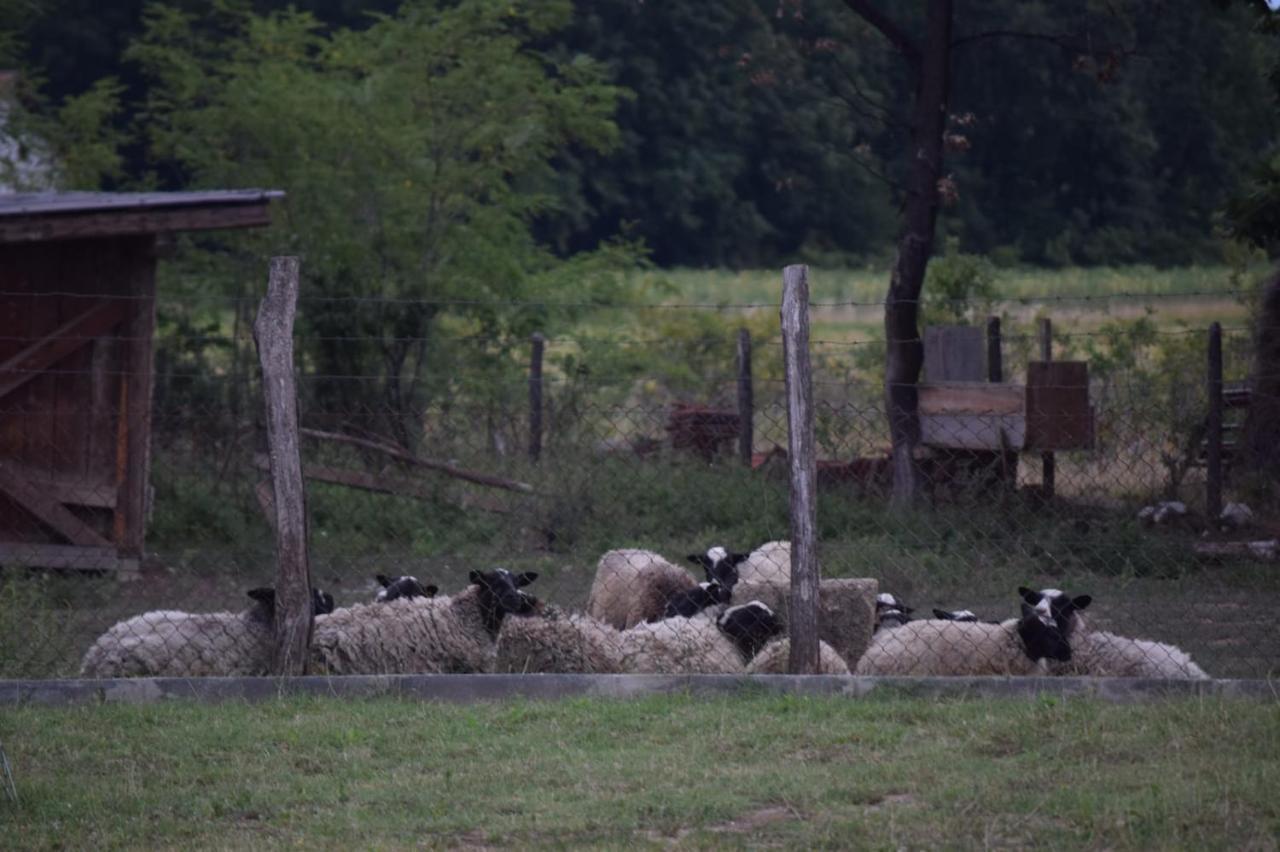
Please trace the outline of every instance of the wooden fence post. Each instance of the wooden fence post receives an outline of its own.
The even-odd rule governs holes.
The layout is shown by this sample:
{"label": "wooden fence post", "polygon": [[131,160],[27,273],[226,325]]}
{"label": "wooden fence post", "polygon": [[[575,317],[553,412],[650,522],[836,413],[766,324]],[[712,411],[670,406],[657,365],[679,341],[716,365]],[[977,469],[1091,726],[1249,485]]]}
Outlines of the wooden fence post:
{"label": "wooden fence post", "polygon": [[806,265],[793,265],[785,268],[781,316],[789,436],[791,555],[791,587],[788,621],[790,640],[789,672],[793,674],[815,674],[818,670],[818,631],[819,575],[816,554],[816,457],[809,343],[809,292]]}
{"label": "wooden fence post", "polygon": [[1222,509],[1223,360],[1222,351],[1222,331],[1220,323],[1215,322],[1209,327],[1207,389],[1209,400],[1207,436],[1206,514],[1212,523],[1220,517]]}
{"label": "wooden fence post", "polygon": [[531,355],[529,376],[529,456],[531,461],[538,461],[542,449],[543,381],[543,359],[545,339],[541,333],[534,333],[531,338]]}
{"label": "wooden fence post", "polygon": [[276,539],[277,571],[275,587],[274,643],[271,671],[277,675],[300,675],[306,672],[313,621],[313,608],[308,556],[308,523],[301,465],[292,335],[299,287],[299,263],[297,257],[275,257],[271,258],[268,291],[260,306],[253,330],[262,368]]}
{"label": "wooden fence post", "polygon": [[739,454],[745,465],[751,466],[754,442],[753,435],[753,392],[751,358],[751,339],[749,331],[745,328],[741,328],[738,333],[737,346],[738,377],[737,382],[737,402],[739,421]]}
{"label": "wooden fence post", "polygon": [[999,383],[1003,382],[1003,365],[1002,354],[1001,321],[999,317],[993,316],[988,318],[987,325],[987,342],[988,382]]}
{"label": "wooden fence post", "polygon": [[[1049,500],[1053,499],[1055,492],[1056,466],[1055,454],[1051,451],[1042,452],[1042,487],[1044,499]],[[1050,318],[1042,318],[1039,323],[1039,331],[1041,355],[1041,360],[1047,362],[1052,361],[1052,330]],[[1054,412],[1048,414],[1053,417]]]}

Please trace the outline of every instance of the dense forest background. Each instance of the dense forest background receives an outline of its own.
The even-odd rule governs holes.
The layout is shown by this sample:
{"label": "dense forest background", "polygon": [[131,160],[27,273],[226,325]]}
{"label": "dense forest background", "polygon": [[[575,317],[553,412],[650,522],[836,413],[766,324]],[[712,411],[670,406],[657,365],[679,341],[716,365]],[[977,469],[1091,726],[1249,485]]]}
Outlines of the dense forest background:
{"label": "dense forest background", "polygon": [[[773,266],[797,256],[845,263],[887,260],[896,233],[912,83],[888,45],[840,1],[710,0],[694,3],[576,0],[548,25],[522,24],[521,46],[563,69],[588,56],[617,92],[608,144],[566,133],[544,167],[512,176],[542,199],[533,218],[533,236],[562,257],[620,236],[641,240],[656,263],[665,266]],[[1260,15],[1246,3],[1133,3],[1112,16],[1089,5],[1001,0],[957,8],[955,38],[998,30],[1022,35],[976,40],[956,48],[951,98],[953,144],[946,157],[956,191],[940,225],[964,249],[1003,262],[1058,266],[1145,262],[1166,266],[1219,259],[1219,216],[1231,199],[1241,197],[1277,135],[1275,39],[1257,31]],[[219,40],[238,38],[237,14],[251,11],[267,20],[291,8],[314,17],[314,36],[367,30],[399,7],[399,0],[168,0],[0,0],[0,65],[21,69],[23,103],[61,122],[45,136],[68,151],[70,179],[78,188],[180,188],[206,183],[214,176],[174,149],[156,143],[157,89],[174,83],[141,42],[209,60]],[[1077,53],[1037,35],[1057,33],[1122,46],[1112,62]],[[165,10],[192,13],[187,44],[156,29],[157,16]],[[894,9],[908,25],[915,11]]]}

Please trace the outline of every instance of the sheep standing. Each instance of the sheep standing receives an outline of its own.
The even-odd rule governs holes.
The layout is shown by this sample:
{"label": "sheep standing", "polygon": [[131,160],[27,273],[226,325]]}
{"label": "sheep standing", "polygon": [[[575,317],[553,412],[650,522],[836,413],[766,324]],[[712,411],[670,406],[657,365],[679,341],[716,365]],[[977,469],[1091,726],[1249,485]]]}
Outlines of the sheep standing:
{"label": "sheep standing", "polygon": [[1071,650],[1066,638],[1056,624],[1046,622],[1030,605],[1024,604],[1022,617],[997,624],[936,620],[913,621],[898,628],[879,632],[855,667],[856,675],[963,676],[1048,674],[1047,660],[1064,661],[1071,659]]}
{"label": "sheep standing", "polygon": [[1034,606],[1037,612],[1051,616],[1069,639],[1072,649],[1072,660],[1054,664],[1051,668],[1053,674],[1110,677],[1133,677],[1191,679],[1207,679],[1208,675],[1183,651],[1175,646],[1148,640],[1128,638],[1104,631],[1093,630],[1080,611],[1088,607],[1093,598],[1087,595],[1072,597],[1057,589],[1032,590],[1021,586],[1018,591],[1026,604]]}
{"label": "sheep standing", "polygon": [[648,550],[625,549],[610,551],[601,556],[587,602],[587,615],[623,631],[651,619],[663,618],[669,600],[682,593],[695,589],[698,585],[689,572],[672,564],[659,555]]}
{"label": "sheep standing", "polygon": [[484,672],[492,669],[497,635],[506,614],[524,615],[535,611],[536,600],[519,589],[537,578],[535,573],[514,574],[504,568],[485,573],[470,572],[470,586],[454,596],[402,598],[386,603],[363,604],[341,609],[317,621],[311,645],[312,671],[330,674],[438,673]]}
{"label": "sheep standing", "polygon": [[[165,610],[148,612],[117,623],[95,641],[83,656],[81,677],[141,677],[256,676],[269,674],[274,638],[275,592],[270,588],[258,588],[247,592],[256,604],[243,612],[193,613]],[[313,613],[320,618],[334,609],[333,597],[313,588]]]}

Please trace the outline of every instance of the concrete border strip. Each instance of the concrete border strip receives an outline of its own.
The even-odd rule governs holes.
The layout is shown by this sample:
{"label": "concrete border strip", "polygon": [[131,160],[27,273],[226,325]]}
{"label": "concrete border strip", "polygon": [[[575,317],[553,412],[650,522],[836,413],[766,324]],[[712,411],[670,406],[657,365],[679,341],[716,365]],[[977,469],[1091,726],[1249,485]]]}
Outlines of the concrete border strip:
{"label": "concrete border strip", "polygon": [[0,680],[0,706],[67,706],[106,703],[148,704],[176,700],[216,703],[226,701],[253,702],[300,695],[348,698],[384,696],[433,701],[466,702],[524,699],[552,700],[575,697],[630,698],[659,694],[722,695],[779,694],[857,698],[895,696],[927,698],[978,699],[1090,698],[1117,703],[1132,703],[1174,698],[1211,697],[1280,701],[1280,680],[1259,679],[1202,681],[1118,678],[887,677],[760,675],[665,675],[463,674],[459,675],[410,675],[200,678],[148,678],[36,680]]}

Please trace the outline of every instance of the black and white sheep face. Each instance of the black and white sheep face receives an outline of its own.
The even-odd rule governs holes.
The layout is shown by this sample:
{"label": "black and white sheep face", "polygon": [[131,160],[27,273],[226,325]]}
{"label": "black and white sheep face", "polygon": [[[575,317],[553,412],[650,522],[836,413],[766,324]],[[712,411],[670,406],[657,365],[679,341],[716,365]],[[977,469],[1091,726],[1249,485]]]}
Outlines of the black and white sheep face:
{"label": "black and white sheep face", "polygon": [[480,602],[486,628],[495,636],[505,614],[526,615],[534,612],[538,604],[537,599],[520,589],[537,579],[538,573],[528,572],[516,574],[506,569],[501,568],[488,572],[470,571],[469,582],[480,589]]}
{"label": "black and white sheep face", "polygon": [[1034,661],[1044,659],[1063,662],[1070,661],[1072,655],[1070,645],[1066,635],[1052,619],[1046,621],[1044,616],[1029,604],[1024,602],[1022,606],[1022,616],[1017,625],[1017,631],[1027,657]]}
{"label": "black and white sheep face", "polygon": [[935,608],[933,612],[936,619],[949,621],[970,622],[975,622],[980,621],[973,611],[965,610],[948,611]]}
{"label": "black and white sheep face", "polygon": [[[260,611],[266,621],[271,622],[274,618],[276,594],[273,587],[261,587],[246,591],[248,596],[260,604]],[[312,593],[313,615],[323,615],[333,612],[336,604],[332,595],[319,589],[313,588]]]}
{"label": "black and white sheep face", "polygon": [[1025,587],[1019,587],[1018,591],[1024,602],[1032,607],[1042,620],[1052,621],[1064,635],[1069,637],[1078,623],[1075,613],[1088,607],[1093,599],[1088,595],[1072,597],[1057,589],[1046,589],[1035,591]]}
{"label": "black and white sheep face", "polygon": [[725,547],[716,546],[711,548],[704,554],[690,554],[687,558],[704,569],[707,583],[716,583],[731,590],[736,584],[738,580],[738,573],[737,566],[749,559],[750,553],[730,553]]}
{"label": "black and white sheep face", "polygon": [[409,575],[403,575],[393,578],[378,573],[375,579],[383,588],[379,590],[375,599],[378,602],[389,602],[400,598],[433,597],[438,593],[438,587],[432,584],[424,585],[416,577]]}
{"label": "black and white sheep face", "polygon": [[[728,604],[732,596],[731,589],[717,582],[703,582],[696,587],[676,594],[668,600],[662,618],[671,618],[679,616],[691,617],[711,607]],[[654,618],[650,621],[656,621],[660,619]]]}
{"label": "black and white sheep face", "polygon": [[911,620],[910,614],[915,610],[890,593],[879,593],[876,598],[876,615],[875,626],[876,630],[895,628],[907,623]]}
{"label": "black and white sheep face", "polygon": [[772,610],[760,601],[752,601],[746,604],[731,607],[722,614],[717,623],[721,631],[734,642],[745,660],[749,662],[769,641],[783,632],[782,622]]}

